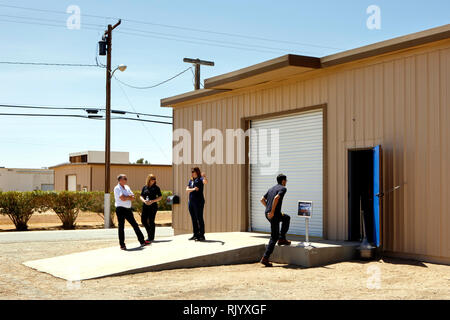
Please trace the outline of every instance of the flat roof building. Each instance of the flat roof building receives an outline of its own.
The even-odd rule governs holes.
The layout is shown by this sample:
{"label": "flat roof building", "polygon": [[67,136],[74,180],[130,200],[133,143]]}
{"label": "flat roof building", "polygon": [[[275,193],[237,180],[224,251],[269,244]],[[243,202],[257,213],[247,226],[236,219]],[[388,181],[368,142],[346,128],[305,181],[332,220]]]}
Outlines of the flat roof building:
{"label": "flat roof building", "polygon": [[50,169],[36,169],[14,168],[0,168],[0,191],[33,191],[37,190],[50,191],[54,189],[54,171]]}
{"label": "flat roof building", "polygon": [[[173,208],[173,228],[177,234],[191,232],[191,219],[188,213],[185,186],[191,174],[191,167],[198,165],[208,174],[209,182],[205,189],[206,202],[205,220],[206,232],[244,231],[269,231],[269,223],[265,220],[263,206],[258,202],[267,189],[275,184],[275,176],[280,172],[288,176],[287,192],[282,211],[291,215],[291,234],[304,234],[304,218],[297,216],[298,200],[313,201],[313,213],[310,224],[310,232],[313,236],[333,240],[358,240],[362,237],[360,208],[363,212],[368,238],[387,254],[446,263],[450,263],[450,100],[450,24],[440,27],[320,58],[294,55],[287,55],[205,80],[204,88],[161,100],[161,106],[173,108],[174,147],[173,162],[174,193],[181,195],[181,203]],[[238,145],[239,134],[250,129],[256,134]],[[237,157],[245,157],[240,163]]]}

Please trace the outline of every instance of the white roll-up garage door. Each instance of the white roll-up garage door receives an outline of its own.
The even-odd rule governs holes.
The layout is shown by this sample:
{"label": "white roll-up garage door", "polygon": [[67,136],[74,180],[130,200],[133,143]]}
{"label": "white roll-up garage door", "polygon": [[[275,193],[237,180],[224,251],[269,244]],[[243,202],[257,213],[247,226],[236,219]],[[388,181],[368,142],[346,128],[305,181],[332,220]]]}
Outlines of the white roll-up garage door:
{"label": "white roll-up garage door", "polygon": [[[309,235],[322,237],[323,225],[323,114],[322,109],[308,112],[261,120],[252,120],[251,129],[279,129],[279,168],[278,173],[284,173],[287,177],[287,190],[282,207],[282,212],[291,215],[291,221],[289,234],[305,235],[305,223],[303,218],[297,216],[298,200],[313,201],[313,213],[309,225]],[[266,175],[261,173],[263,165],[258,161],[251,161],[250,168],[250,203],[251,227],[253,231],[270,232],[270,225],[264,214],[264,208],[259,201],[269,188],[276,184],[276,174]],[[251,139],[250,144],[250,158],[253,159],[258,156],[256,143]]]}

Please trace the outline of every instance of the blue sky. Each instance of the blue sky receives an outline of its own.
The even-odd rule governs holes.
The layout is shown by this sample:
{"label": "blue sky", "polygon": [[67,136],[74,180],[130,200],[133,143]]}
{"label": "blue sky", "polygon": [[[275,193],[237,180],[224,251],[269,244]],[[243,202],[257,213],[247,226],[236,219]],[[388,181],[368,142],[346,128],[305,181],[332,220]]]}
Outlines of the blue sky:
{"label": "blue sky", "polygon": [[[95,62],[96,46],[106,25],[116,21],[106,18],[94,18],[83,15],[120,18],[181,27],[174,28],[124,21],[113,35],[113,65],[126,64],[129,69],[117,75],[122,81],[139,86],[151,85],[166,79],[188,67],[181,59],[190,57],[216,61],[215,67],[202,67],[202,79],[227,72],[289,53],[309,55],[321,57],[330,54],[449,23],[450,2],[446,0],[412,1],[349,0],[337,1],[240,1],[236,0],[218,1],[120,1],[113,0],[67,1],[4,1],[0,0],[0,61],[16,61],[91,64]],[[12,117],[0,116],[0,166],[13,167],[45,167],[68,161],[69,152],[104,149],[104,122],[96,120]],[[92,106],[103,107],[105,102],[105,75],[103,69],[97,68],[0,65],[0,104],[20,104],[66,106]],[[143,157],[153,163],[171,163],[171,126],[130,121],[114,120],[112,124],[112,151],[129,151],[131,162]],[[171,110],[159,107],[159,99],[192,90],[192,74],[188,72],[166,84],[150,90],[139,90],[123,87],[124,93],[116,81],[112,80],[112,107],[124,110],[171,115]],[[70,14],[63,14],[69,5],[78,5],[81,10],[81,30],[69,30],[64,26]],[[378,5],[381,10],[381,30],[369,30],[366,26],[367,15],[366,10],[369,5]],[[61,14],[9,8],[1,5],[25,7],[56,11]],[[188,28],[241,35],[246,38],[194,31]],[[146,32],[144,37],[129,29],[142,30]],[[278,39],[273,43],[253,38]],[[13,112],[7,109],[0,108],[0,112]],[[38,25],[46,22],[55,26]]]}

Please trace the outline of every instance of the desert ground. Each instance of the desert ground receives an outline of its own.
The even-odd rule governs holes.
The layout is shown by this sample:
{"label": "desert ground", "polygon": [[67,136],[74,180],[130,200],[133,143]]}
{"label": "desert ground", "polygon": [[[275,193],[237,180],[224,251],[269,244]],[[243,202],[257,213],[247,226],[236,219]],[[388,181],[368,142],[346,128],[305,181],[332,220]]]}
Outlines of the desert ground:
{"label": "desert ground", "polygon": [[[301,299],[450,299],[450,266],[396,259],[386,259],[374,262],[353,261],[333,264],[322,267],[306,269],[287,265],[276,265],[272,268],[265,268],[258,263],[238,265],[151,272],[89,280],[73,283],[34,270],[21,264],[25,261],[117,245],[117,239],[105,240],[11,243],[0,243],[0,299]],[[379,274],[379,282],[372,282],[375,273]]]}
{"label": "desert ground", "polygon": [[[62,230],[61,226],[62,224],[57,215],[53,211],[49,211],[42,213],[34,213],[28,224],[30,231],[43,230]],[[96,213],[90,212],[80,212],[76,221],[76,229],[90,229],[103,228],[103,217]],[[155,223],[160,226],[170,226],[172,221],[171,217],[172,213],[171,211],[159,211],[156,216]],[[0,215],[0,232],[5,231],[14,231],[15,229],[14,225],[6,215]],[[140,224],[141,219],[139,213],[135,212],[134,214],[136,221]]]}

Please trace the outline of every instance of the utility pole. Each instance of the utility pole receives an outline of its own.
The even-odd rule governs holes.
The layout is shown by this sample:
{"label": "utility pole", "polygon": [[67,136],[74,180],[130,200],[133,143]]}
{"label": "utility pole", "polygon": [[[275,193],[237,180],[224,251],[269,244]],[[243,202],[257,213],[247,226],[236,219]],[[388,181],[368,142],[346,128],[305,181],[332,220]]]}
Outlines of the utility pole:
{"label": "utility pole", "polygon": [[107,50],[106,81],[106,122],[105,129],[106,127],[105,142],[105,186],[104,209],[104,228],[111,228],[110,200],[110,148],[111,114],[111,79],[112,75],[111,70],[111,58],[112,32],[115,28],[121,24],[121,19],[114,25],[109,24],[107,29],[104,34],[106,42]]}
{"label": "utility pole", "polygon": [[210,61],[206,61],[198,59],[184,58],[182,62],[191,63],[195,65],[195,84],[194,86],[195,90],[199,90],[200,88],[200,65],[214,66],[214,62]]}

